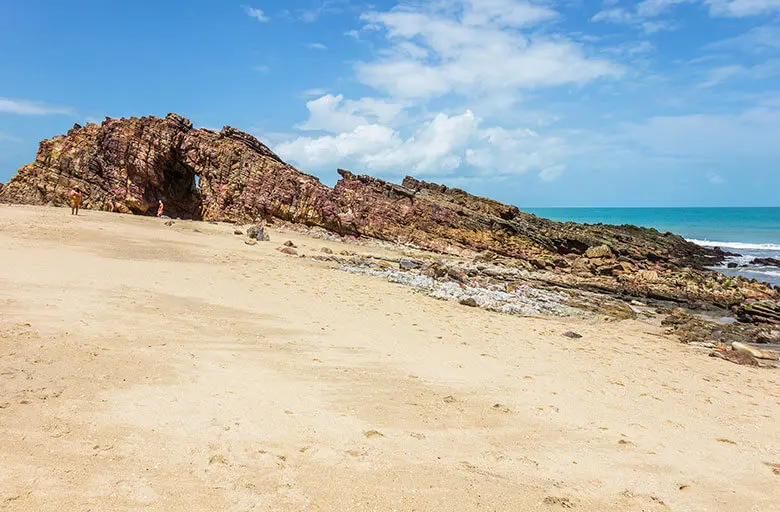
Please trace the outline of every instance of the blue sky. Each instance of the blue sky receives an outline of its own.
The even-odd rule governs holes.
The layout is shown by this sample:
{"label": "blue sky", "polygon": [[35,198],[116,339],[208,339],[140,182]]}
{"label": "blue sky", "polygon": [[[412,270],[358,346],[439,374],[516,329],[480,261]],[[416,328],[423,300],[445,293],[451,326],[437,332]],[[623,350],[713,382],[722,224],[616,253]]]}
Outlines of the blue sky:
{"label": "blue sky", "polygon": [[102,118],[181,113],[203,128],[230,125],[254,134],[299,168],[333,185],[338,167],[397,181],[407,175],[460,187],[521,206],[780,206],[780,0],[682,0],[604,1],[438,0],[420,1],[273,0],[189,0],[114,2],[79,0],[72,2],[0,0],[0,181],[7,181],[19,166],[32,161],[39,141],[67,131],[74,123],[99,122]]}

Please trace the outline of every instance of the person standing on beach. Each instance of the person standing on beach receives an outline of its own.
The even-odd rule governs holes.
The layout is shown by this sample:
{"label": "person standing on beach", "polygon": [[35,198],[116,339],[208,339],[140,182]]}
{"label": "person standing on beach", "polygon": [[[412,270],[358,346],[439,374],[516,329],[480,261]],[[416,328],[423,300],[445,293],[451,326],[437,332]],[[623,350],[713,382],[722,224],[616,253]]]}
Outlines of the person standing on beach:
{"label": "person standing on beach", "polygon": [[159,200],[158,208],[157,213],[157,217],[162,217],[164,212],[164,205],[162,200]]}
{"label": "person standing on beach", "polygon": [[83,199],[83,195],[78,186],[73,187],[70,193],[71,213],[73,215],[78,215],[81,203]]}

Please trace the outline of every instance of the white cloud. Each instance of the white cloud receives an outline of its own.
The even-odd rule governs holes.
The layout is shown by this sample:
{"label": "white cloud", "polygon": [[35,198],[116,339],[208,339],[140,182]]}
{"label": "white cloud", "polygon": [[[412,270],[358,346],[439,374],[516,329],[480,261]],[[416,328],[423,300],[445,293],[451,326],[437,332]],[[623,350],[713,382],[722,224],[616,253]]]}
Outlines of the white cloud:
{"label": "white cloud", "polygon": [[774,52],[780,49],[780,26],[762,25],[754,28],[738,36],[718,41],[707,45],[704,49],[718,51],[737,51],[758,54],[768,52]]}
{"label": "white cloud", "polygon": [[711,15],[715,16],[732,17],[739,18],[771,13],[775,11],[780,11],[780,0],[708,0],[707,2],[710,8]]}
{"label": "white cloud", "polygon": [[562,139],[554,137],[543,137],[534,130],[526,129],[518,129],[510,130],[499,127],[484,129],[479,136],[480,144],[466,151],[466,159],[469,164],[476,168],[489,171],[494,174],[518,174],[534,169],[540,170],[553,167],[566,155],[566,145]]}
{"label": "white cloud", "polygon": [[265,15],[263,10],[249,6],[245,5],[244,4],[243,8],[245,12],[248,16],[256,19],[260,22],[264,23],[269,21],[269,18]]}
{"label": "white cloud", "polygon": [[652,17],[657,16],[665,12],[674,6],[679,4],[692,2],[697,0],[644,0],[637,5],[637,15],[645,17]]}
{"label": "white cloud", "polygon": [[463,152],[476,133],[479,122],[471,111],[467,111],[460,116],[449,116],[440,112],[432,121],[425,124],[401,144],[373,154],[366,155],[361,159],[369,169],[385,170],[398,172],[408,168],[425,175],[444,174],[461,166]]}
{"label": "white cloud", "polygon": [[613,8],[601,11],[592,17],[591,20],[595,22],[606,21],[622,23],[629,23],[633,21],[634,17],[630,12],[623,8]]}
{"label": "white cloud", "polygon": [[275,150],[284,158],[288,158],[300,165],[321,168],[325,166],[348,163],[376,171],[386,171],[401,174],[410,170],[425,175],[446,173],[460,166],[466,147],[476,134],[479,122],[471,111],[456,116],[439,114],[432,120],[420,126],[412,135],[405,139],[395,130],[378,124],[356,126],[352,131],[315,138],[303,137],[276,146]]}
{"label": "white cloud", "polygon": [[302,92],[301,95],[303,97],[319,97],[327,94],[327,90],[320,88],[311,88],[313,89],[308,89]]}
{"label": "white cloud", "polygon": [[309,43],[305,44],[306,47],[310,49],[319,50],[327,50],[328,48],[327,46],[323,44],[318,42],[313,42],[315,43]]}
{"label": "white cloud", "polygon": [[27,100],[23,100],[0,97],[0,113],[8,113],[20,115],[69,115],[73,114],[73,109],[69,107],[65,107],[53,105]]}
{"label": "white cloud", "polygon": [[356,70],[359,81],[394,96],[405,98],[428,98],[453,93],[464,95],[484,94],[567,84],[582,85],[603,77],[615,78],[622,73],[621,67],[607,60],[588,57],[583,47],[561,36],[549,37],[524,32],[530,27],[554,18],[558,15],[548,8],[517,0],[454,0],[448,3],[434,2],[423,4],[415,3],[384,12],[372,12],[361,16],[368,30],[377,30],[386,36],[389,46],[377,60],[357,64]]}
{"label": "white cloud", "polygon": [[270,72],[270,68],[269,66],[261,65],[257,65],[259,66],[254,66],[252,69],[258,72],[262,73],[266,73]]}
{"label": "white cloud", "polygon": [[780,59],[772,59],[763,63],[751,67],[747,67],[740,65],[730,65],[713,68],[707,71],[707,79],[698,86],[704,88],[717,86],[724,82],[739,79],[760,80],[780,75]]}
{"label": "white cloud", "polygon": [[319,169],[335,165],[344,165],[362,155],[383,151],[400,143],[394,131],[390,128],[377,125],[363,125],[356,127],[352,132],[346,132],[333,136],[325,136],[316,138],[302,137],[276,145],[275,150],[282,158],[292,161],[304,167]]}
{"label": "white cloud", "polygon": [[595,22],[605,22],[630,25],[640,28],[647,34],[651,34],[662,31],[676,30],[679,26],[678,22],[667,20],[647,20],[648,15],[642,12],[643,5],[653,0],[648,0],[638,5],[639,12],[632,12],[624,8],[611,8],[603,10],[592,17],[590,21]]}
{"label": "white cloud", "polygon": [[[563,170],[560,162],[567,152],[565,141],[556,137],[545,137],[532,130],[520,129],[506,129],[498,127],[481,128],[482,121],[467,109],[463,114],[451,115],[440,113],[420,125],[407,136],[403,136],[401,131],[378,124],[358,124],[354,129],[338,132],[334,128],[345,128],[358,121],[353,117],[330,118],[335,135],[316,137],[300,137],[278,145],[274,148],[282,157],[290,160],[305,168],[324,169],[338,165],[400,175],[410,172],[422,176],[478,174],[483,179],[496,179],[533,170],[543,173],[544,179],[553,179]],[[328,105],[341,103],[338,97],[330,97]],[[316,118],[314,107],[311,118]]]}
{"label": "white cloud", "polygon": [[388,124],[395,120],[403,109],[403,105],[375,98],[364,98],[356,101],[352,100],[344,100],[343,94],[335,96],[328,94],[314,100],[309,101],[306,105],[309,112],[309,119],[297,128],[308,131],[319,130],[333,133],[348,132],[358,127],[376,123]]}
{"label": "white cloud", "polygon": [[[665,14],[679,4],[688,3],[701,3],[709,9],[710,17],[734,17],[738,18],[771,13],[775,11],[780,11],[780,0],[644,0],[636,5],[636,12],[630,12],[620,8],[614,8],[603,11],[592,18],[592,21],[607,21],[631,23],[637,24],[644,20],[657,17]],[[677,26],[674,22],[665,21],[673,26]]]}

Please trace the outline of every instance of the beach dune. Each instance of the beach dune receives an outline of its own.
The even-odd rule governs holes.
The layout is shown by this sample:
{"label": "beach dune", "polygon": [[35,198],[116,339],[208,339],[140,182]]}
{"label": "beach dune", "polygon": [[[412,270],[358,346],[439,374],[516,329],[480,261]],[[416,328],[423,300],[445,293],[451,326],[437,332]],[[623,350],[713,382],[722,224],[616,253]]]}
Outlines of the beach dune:
{"label": "beach dune", "polygon": [[[270,229],[271,242],[248,246],[231,225],[181,221],[167,227],[161,219],[88,211],[76,218],[65,209],[0,205],[0,504],[0,509],[19,511],[60,510],[401,511],[646,510],[777,510],[780,497],[780,388],[777,371],[731,364],[665,335],[655,318],[607,322],[606,318],[534,318],[506,315],[433,299],[380,279],[342,272],[325,263],[286,255],[274,250],[289,238],[302,254],[348,250],[364,253],[400,255],[392,249],[348,245]],[[578,340],[562,336],[568,330],[583,335]]]}

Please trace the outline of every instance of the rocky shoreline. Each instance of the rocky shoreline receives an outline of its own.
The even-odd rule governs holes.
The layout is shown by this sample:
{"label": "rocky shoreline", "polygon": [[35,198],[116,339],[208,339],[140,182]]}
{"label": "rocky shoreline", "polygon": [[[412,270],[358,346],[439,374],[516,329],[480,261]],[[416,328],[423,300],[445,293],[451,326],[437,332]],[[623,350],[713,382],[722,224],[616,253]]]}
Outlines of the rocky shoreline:
{"label": "rocky shoreline", "polygon": [[496,310],[524,314],[570,314],[572,310],[597,312],[624,319],[636,314],[634,303],[662,302],[694,310],[718,309],[755,328],[780,328],[780,292],[765,283],[710,271],[707,267],[722,264],[731,253],[696,245],[677,235],[640,227],[560,223],[537,217],[510,206],[458,190],[408,177],[399,185],[339,169],[341,178],[333,189],[289,165],[254,137],[227,126],[219,132],[194,128],[191,121],[174,113],[164,118],[150,117],[106,120],[100,124],[76,125],[65,135],[41,142],[35,161],[23,167],[0,191],[0,201],[22,204],[65,206],[71,186],[79,186],[84,192],[84,208],[144,215],[152,214],[161,199],[171,217],[242,223],[281,222],[325,231],[336,237],[352,237],[421,250],[440,257],[417,262],[398,262],[395,269],[340,262],[345,270],[372,274],[423,289],[430,294]]}

